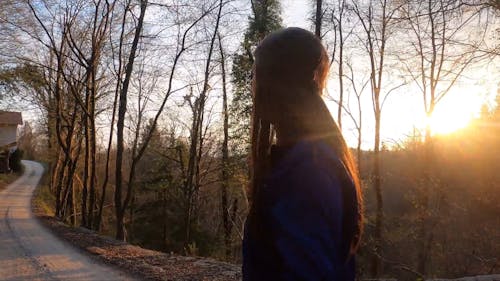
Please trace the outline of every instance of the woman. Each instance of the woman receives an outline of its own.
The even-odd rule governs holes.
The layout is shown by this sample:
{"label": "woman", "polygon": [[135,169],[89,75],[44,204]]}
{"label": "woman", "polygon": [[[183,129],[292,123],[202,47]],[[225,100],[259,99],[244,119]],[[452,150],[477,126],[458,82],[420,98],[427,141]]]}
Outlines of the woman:
{"label": "woman", "polygon": [[[288,28],[271,34],[264,39],[255,52],[253,91],[254,100],[252,138],[252,177],[250,192],[252,204],[246,224],[243,245],[243,280],[312,280],[354,280],[354,254],[359,244],[362,225],[361,193],[356,167],[339,129],[321,98],[321,94],[326,82],[329,65],[328,57],[322,44],[311,32],[298,28]],[[276,131],[276,143],[272,146],[274,137]]]}

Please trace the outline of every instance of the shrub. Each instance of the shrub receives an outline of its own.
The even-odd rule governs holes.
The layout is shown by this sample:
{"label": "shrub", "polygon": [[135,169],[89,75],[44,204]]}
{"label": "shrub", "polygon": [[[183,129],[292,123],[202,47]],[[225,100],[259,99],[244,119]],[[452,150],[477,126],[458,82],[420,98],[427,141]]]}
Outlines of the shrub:
{"label": "shrub", "polygon": [[22,158],[23,154],[23,151],[19,149],[16,149],[10,156],[9,161],[9,165],[12,170],[16,173],[20,173],[23,171],[23,167],[21,163]]}

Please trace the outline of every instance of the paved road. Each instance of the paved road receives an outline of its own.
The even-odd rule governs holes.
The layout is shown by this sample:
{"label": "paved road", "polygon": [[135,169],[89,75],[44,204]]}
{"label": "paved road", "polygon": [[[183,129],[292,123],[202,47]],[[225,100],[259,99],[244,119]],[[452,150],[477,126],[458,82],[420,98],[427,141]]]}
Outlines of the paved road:
{"label": "paved road", "polygon": [[0,193],[0,280],[65,280],[133,280],[132,278],[117,270],[97,263],[92,259],[86,256],[82,252],[53,235],[50,231],[44,228],[33,216],[31,210],[31,197],[34,189],[38,183],[43,172],[42,166],[36,162],[28,161],[22,161],[26,168],[24,175]]}

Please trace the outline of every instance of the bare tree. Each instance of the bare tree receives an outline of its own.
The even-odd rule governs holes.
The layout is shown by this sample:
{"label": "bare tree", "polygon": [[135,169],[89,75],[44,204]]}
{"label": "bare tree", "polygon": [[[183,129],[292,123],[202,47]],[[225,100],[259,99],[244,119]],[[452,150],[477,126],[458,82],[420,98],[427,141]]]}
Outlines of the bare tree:
{"label": "bare tree", "polygon": [[364,46],[364,49],[369,59],[370,81],[372,96],[372,101],[375,123],[373,175],[373,185],[376,196],[376,214],[375,223],[373,252],[371,266],[371,273],[373,277],[378,277],[381,273],[381,248],[383,224],[383,208],[380,153],[381,145],[380,134],[382,110],[383,102],[391,92],[398,87],[383,91],[385,73],[387,44],[391,33],[390,30],[394,20],[394,15],[398,7],[392,7],[392,2],[386,0],[378,1],[369,0],[366,6],[362,6],[354,0],[353,5],[353,11],[358,18],[365,36],[361,40]]}
{"label": "bare tree", "polygon": [[346,42],[353,32],[353,26],[347,26],[346,21],[350,18],[347,0],[337,0],[331,8],[330,22],[333,28],[334,38],[331,61],[330,62],[330,68],[336,61],[337,65],[338,91],[338,99],[335,100],[338,106],[337,111],[337,122],[340,128],[342,128],[342,113],[344,106],[344,59],[346,47]]}
{"label": "bare tree", "polygon": [[362,100],[362,95],[369,83],[371,79],[362,79],[358,81],[355,76],[355,72],[351,62],[347,62],[346,65],[349,69],[349,73],[345,75],[346,79],[348,80],[351,85],[352,91],[356,99],[356,106],[357,106],[355,111],[350,108],[350,103],[348,100],[347,107],[344,107],[345,111],[348,115],[354,124],[357,132],[357,142],[356,151],[358,166],[359,173],[361,174],[362,157],[361,153],[362,153],[361,147],[362,143],[363,115]]}
{"label": "bare tree", "polygon": [[108,34],[110,23],[110,18],[116,2],[100,1],[93,2],[90,6],[89,11],[93,15],[88,25],[80,26],[76,26],[76,22],[68,22],[69,29],[67,33],[68,47],[78,63],[84,70],[85,74],[81,84],[85,85],[84,94],[84,98],[80,98],[79,93],[76,93],[75,98],[82,108],[84,116],[83,124],[85,140],[85,147],[84,172],[82,196],[82,216],[81,225],[92,229],[96,204],[96,186],[97,182],[96,173],[96,122],[96,102],[98,98],[99,84],[98,70],[102,59],[102,53]]}
{"label": "bare tree", "polygon": [[229,195],[230,177],[230,173],[231,169],[229,159],[229,149],[228,145],[229,141],[229,116],[226,73],[226,55],[222,43],[222,39],[219,33],[218,35],[218,41],[220,56],[220,61],[222,81],[223,105],[222,103],[223,125],[223,133],[224,133],[222,145],[222,156],[221,189],[221,209],[224,234],[225,251],[226,257],[229,257],[231,253],[231,238],[234,219],[237,212],[238,200],[235,198],[233,203],[231,212],[229,204],[230,199]]}
{"label": "bare tree", "polygon": [[185,223],[186,229],[185,237],[186,247],[191,239],[191,232],[190,234],[192,215],[192,201],[199,186],[196,182],[197,177],[199,180],[199,164],[203,143],[203,123],[205,111],[205,106],[208,96],[210,75],[211,71],[212,56],[216,41],[223,7],[223,1],[219,0],[218,9],[214,30],[211,37],[209,48],[205,64],[203,87],[199,96],[195,98],[195,102],[191,105],[193,114],[190,142],[189,157],[187,169],[187,176],[185,184],[185,189],[188,193],[186,205]]}
{"label": "bare tree", "polygon": [[[110,38],[110,42],[111,56],[114,63],[114,74],[116,81],[114,89],[114,94],[112,106],[110,130],[108,138],[108,142],[106,152],[106,158],[103,182],[101,188],[101,195],[100,202],[98,207],[97,216],[95,220],[94,229],[99,230],[101,227],[104,205],[106,198],[106,194],[109,178],[111,152],[112,148],[117,109],[117,104],[122,82],[124,69],[124,61],[123,57],[125,37],[126,28],[125,27],[128,15],[130,11],[130,3],[129,1],[124,4],[122,13],[120,30],[118,40],[118,46],[116,47],[113,43],[112,33],[109,34]],[[111,21],[114,19],[111,16]]]}
{"label": "bare tree", "polygon": [[[73,178],[78,161],[80,142],[78,136],[79,130],[82,129],[80,114],[86,110],[78,101],[84,88],[81,82],[82,72],[77,63],[70,59],[73,54],[68,38],[70,30],[77,16],[77,11],[83,7],[69,3],[56,9],[65,16],[60,20],[54,16],[46,20],[42,18],[40,9],[50,10],[54,8],[47,3],[38,6],[28,1],[26,5],[33,18],[35,25],[41,29],[41,34],[19,25],[17,27],[48,50],[49,57],[47,63],[37,62],[43,69],[46,91],[45,105],[48,115],[48,123],[49,133],[54,125],[59,154],[56,165],[52,170],[51,185],[56,194],[56,215],[62,218],[66,217],[67,207],[73,210],[72,222],[75,223],[75,203],[73,199],[74,192],[73,187]],[[56,120],[53,126],[50,120]],[[49,146],[52,138],[49,134]]]}
{"label": "bare tree", "polygon": [[[147,130],[144,134],[143,142],[132,151],[130,167],[126,183],[125,198],[122,200],[123,186],[123,176],[122,169],[123,163],[124,141],[123,133],[124,125],[124,120],[120,121],[120,114],[125,119],[126,101],[120,101],[119,104],[117,128],[117,153],[116,168],[115,199],[115,206],[117,217],[117,239],[125,240],[124,220],[125,212],[130,202],[132,196],[136,173],[137,165],[141,159],[156,129],[159,119],[165,108],[165,106],[169,98],[174,91],[173,82],[178,64],[180,59],[186,50],[195,45],[187,42],[189,34],[198,23],[216,9],[219,5],[211,5],[202,11],[200,15],[193,20],[183,31],[179,30],[178,36],[177,49],[172,64],[168,78],[167,87],[163,94],[163,100],[161,100],[159,108],[157,109]],[[126,100],[126,94],[122,92],[125,88],[125,78],[122,83],[120,98],[121,100],[122,93]],[[144,2],[144,10],[148,4]],[[125,77],[127,77],[127,68],[126,66]],[[208,90],[208,83],[205,88]],[[122,112],[119,111],[122,106]],[[118,157],[119,153],[122,156]]]}

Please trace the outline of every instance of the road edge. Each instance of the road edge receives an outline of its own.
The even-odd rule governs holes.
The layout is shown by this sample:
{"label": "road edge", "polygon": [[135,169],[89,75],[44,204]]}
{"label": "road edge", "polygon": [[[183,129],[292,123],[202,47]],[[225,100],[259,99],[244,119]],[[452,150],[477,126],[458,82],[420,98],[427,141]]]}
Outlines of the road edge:
{"label": "road edge", "polygon": [[222,262],[208,258],[179,256],[146,249],[107,237],[90,230],[80,227],[74,227],[67,225],[50,214],[40,204],[41,200],[37,200],[43,183],[43,177],[33,192],[31,199],[31,209],[34,217],[47,229],[63,240],[76,248],[89,257],[143,280],[168,280],[185,281],[189,280],[234,281],[241,280],[241,269],[239,265]]}

